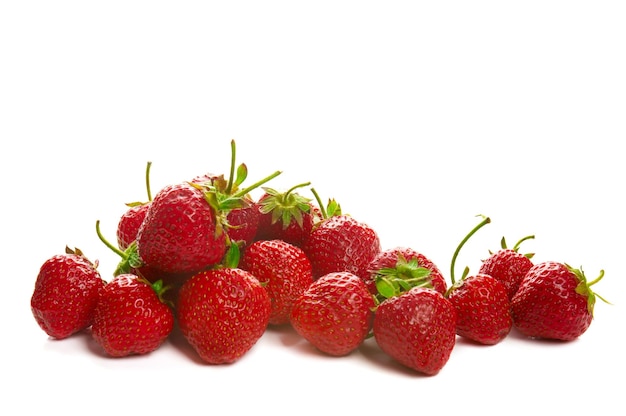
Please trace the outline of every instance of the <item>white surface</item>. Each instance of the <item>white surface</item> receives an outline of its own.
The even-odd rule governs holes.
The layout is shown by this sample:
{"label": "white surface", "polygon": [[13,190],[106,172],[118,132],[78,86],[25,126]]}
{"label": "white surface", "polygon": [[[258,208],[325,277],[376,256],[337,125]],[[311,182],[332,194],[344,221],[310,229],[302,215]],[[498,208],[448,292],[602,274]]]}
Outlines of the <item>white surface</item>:
{"label": "white surface", "polygon": [[[570,2],[534,1],[505,5],[500,2],[375,2],[224,2],[218,7],[195,2],[23,2],[0,4],[0,113],[3,259],[2,346],[2,407],[24,415],[34,411],[74,414],[151,410],[156,414],[213,414],[236,411],[281,414],[372,414],[387,410],[418,414],[421,410],[497,414],[510,409],[525,413],[567,411],[621,414],[625,409],[617,386],[625,371],[621,329],[624,321],[623,239],[626,233],[623,198],[626,77],[624,7],[618,2]],[[80,247],[91,259],[100,259],[100,271],[108,278],[118,259],[96,238],[95,221],[100,218],[103,233],[113,240],[117,221],[127,202],[145,198],[143,175],[146,161],[152,160],[152,190],[208,172],[227,172],[231,138],[237,141],[238,161],[248,163],[251,181],[283,169],[272,186],[282,188],[310,180],[323,198],[335,197],[347,212],[377,228],[384,247],[407,245],[430,256],[448,276],[449,262],[457,243],[477,223],[476,214],[490,215],[493,222],[476,234],[460,254],[458,275],[466,264],[475,271],[489,249],[496,249],[503,234],[512,243],[530,233],[537,237],[522,246],[539,260],[556,259],[583,267],[591,278],[604,268],[607,276],[594,288],[615,305],[597,304],[594,324],[579,340],[566,344],[528,341],[513,335],[494,347],[482,347],[459,341],[446,367],[435,377],[424,377],[402,369],[380,354],[372,340],[348,358],[327,358],[315,352],[289,330],[270,330],[244,358],[230,366],[205,366],[181,342],[171,342],[144,358],[108,359],[100,356],[87,335],[52,342],[36,325],[28,305],[39,266],[67,245]]]}

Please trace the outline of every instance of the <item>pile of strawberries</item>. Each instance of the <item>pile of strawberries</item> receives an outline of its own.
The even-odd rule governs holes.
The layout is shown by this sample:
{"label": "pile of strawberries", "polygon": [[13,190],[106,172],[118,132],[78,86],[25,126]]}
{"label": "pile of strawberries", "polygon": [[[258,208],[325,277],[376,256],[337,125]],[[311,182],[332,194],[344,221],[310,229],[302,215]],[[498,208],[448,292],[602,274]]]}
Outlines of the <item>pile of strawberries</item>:
{"label": "pile of strawberries", "polygon": [[[324,205],[313,187],[309,199],[298,192],[311,184],[299,184],[282,193],[265,185],[282,172],[277,172],[249,186],[242,186],[247,178],[246,164],[236,166],[233,140],[230,175],[203,174],[187,181],[163,187],[152,199],[149,183],[150,162],[146,171],[148,202],[131,204],[118,223],[117,244],[109,243],[96,223],[97,236],[121,259],[111,281],[103,280],[96,266],[80,250],[67,248],[65,253],[52,256],[40,267],[31,301],[32,314],[40,326],[51,338],[62,339],[87,329],[105,353],[113,358],[154,352],[170,335],[176,326],[205,363],[216,364],[235,362],[254,346],[270,325],[288,325],[325,355],[344,356],[355,350],[369,337],[374,337],[380,349],[405,366],[427,375],[437,374],[448,361],[458,335],[479,344],[492,345],[501,342],[514,328],[527,337],[568,341],[578,338],[591,325],[596,294],[590,289],[604,274],[589,283],[582,270],[554,261],[533,264],[532,256],[519,253],[520,240],[513,248],[502,247],[482,262],[479,272],[470,276],[467,267],[459,281],[454,278],[454,261],[465,242],[491,219],[486,217],[462,240],[453,256],[450,286],[438,267],[422,253],[408,247],[382,248],[376,230],[343,212],[334,198]],[[250,194],[257,187],[264,191],[257,201]]]}

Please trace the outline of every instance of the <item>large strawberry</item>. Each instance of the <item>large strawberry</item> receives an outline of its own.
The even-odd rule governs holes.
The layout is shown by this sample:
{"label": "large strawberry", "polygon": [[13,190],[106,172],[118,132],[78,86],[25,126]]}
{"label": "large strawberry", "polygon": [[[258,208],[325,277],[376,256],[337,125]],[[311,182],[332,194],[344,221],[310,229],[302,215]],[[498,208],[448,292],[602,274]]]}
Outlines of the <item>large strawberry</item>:
{"label": "large strawberry", "polygon": [[309,260],[300,248],[282,240],[259,240],[248,246],[242,254],[239,267],[249,272],[259,280],[268,292],[272,303],[272,311],[269,322],[270,324],[277,325],[288,323],[292,306],[295,300],[310,286],[313,281],[311,264]]}
{"label": "large strawberry", "polygon": [[592,322],[595,303],[597,297],[606,302],[602,297],[593,292],[591,287],[603,278],[604,270],[595,280],[588,282],[582,269],[575,269],[564,263],[553,261],[545,261],[535,265],[526,273],[521,282],[518,290],[511,300],[511,309],[514,325],[521,333],[528,337],[570,341],[577,338],[587,331]]}
{"label": "large strawberry", "polygon": [[122,215],[119,220],[117,230],[117,237],[118,247],[122,250],[126,250],[136,239],[138,231],[145,217],[152,199],[150,184],[150,174],[151,162],[147,162],[146,172],[145,176],[147,193],[148,200],[143,202],[138,201],[129,203],[126,204],[128,208]]}
{"label": "large strawberry", "polygon": [[63,339],[90,326],[93,321],[94,311],[99,297],[106,283],[102,278],[97,268],[97,263],[90,262],[79,249],[71,249],[67,247],[65,253],[52,256],[42,264],[36,280],[30,303],[33,316],[40,327],[52,338]]}
{"label": "large strawberry", "polygon": [[260,338],[268,326],[271,313],[271,301],[268,293],[253,275],[242,269],[231,267],[220,267],[198,273],[185,282],[180,290],[177,305],[177,317],[181,332],[185,338],[204,361],[210,364],[232,363],[238,360],[252,348]]}
{"label": "large strawberry", "polygon": [[501,249],[495,252],[490,252],[490,256],[482,262],[478,273],[483,274],[487,274],[503,283],[506,289],[509,299],[511,299],[517,290],[523,277],[533,265],[532,259],[533,253],[525,254],[519,253],[519,247],[523,241],[534,238],[534,236],[527,236],[517,242],[513,248],[508,248],[504,236],[501,241]]}
{"label": "large strawberry", "polygon": [[174,317],[172,310],[162,299],[162,292],[166,289],[158,282],[151,284],[145,280],[133,274],[122,274],[113,278],[105,287],[95,309],[94,320],[91,330],[94,339],[109,356],[117,357],[146,354],[156,350],[167,338],[173,329]]}
{"label": "large strawberry", "polygon": [[440,292],[428,287],[417,286],[390,297],[382,302],[376,307],[373,324],[373,335],[381,350],[401,364],[407,367],[427,375],[435,375],[443,368],[448,361],[456,341],[456,309]]}
{"label": "large strawberry", "polygon": [[264,188],[265,192],[257,202],[260,213],[259,225],[255,240],[270,240],[279,239],[290,243],[296,246],[301,247],[310,234],[314,224],[319,220],[318,211],[309,199],[295,192],[298,188],[309,185],[309,182],[297,185],[282,193],[269,187]]}
{"label": "large strawberry", "polygon": [[327,210],[320,204],[321,211],[324,218],[315,227],[302,247],[312,264],[314,280],[328,273],[346,271],[355,274],[365,280],[369,277],[369,268],[371,261],[381,252],[381,244],[377,233],[373,228],[349,215],[342,213],[338,204],[331,200],[328,206],[338,208],[335,212]]}
{"label": "large strawberry", "polygon": [[511,332],[512,322],[509,299],[504,284],[490,275],[484,274],[477,274],[468,276],[469,268],[465,268],[463,275],[460,280],[456,281],[455,276],[455,262],[461,248],[476,231],[491,221],[486,216],[460,243],[453,256],[451,266],[451,278],[452,284],[445,295],[457,310],[457,324],[456,331],[458,335],[481,344],[492,345],[499,343]]}
{"label": "large strawberry", "polygon": [[291,311],[291,324],[297,332],[319,350],[329,355],[338,356],[347,355],[361,345],[371,330],[375,303],[374,298],[361,278],[349,272],[334,272],[323,276],[316,280],[295,302]]}
{"label": "large strawberry", "polygon": [[370,263],[368,267],[368,275],[365,281],[369,289],[373,294],[377,294],[376,281],[381,278],[405,281],[417,280],[422,281],[426,279],[429,280],[433,288],[443,294],[447,289],[447,284],[445,278],[439,269],[429,258],[413,249],[408,247],[397,247],[381,251]]}

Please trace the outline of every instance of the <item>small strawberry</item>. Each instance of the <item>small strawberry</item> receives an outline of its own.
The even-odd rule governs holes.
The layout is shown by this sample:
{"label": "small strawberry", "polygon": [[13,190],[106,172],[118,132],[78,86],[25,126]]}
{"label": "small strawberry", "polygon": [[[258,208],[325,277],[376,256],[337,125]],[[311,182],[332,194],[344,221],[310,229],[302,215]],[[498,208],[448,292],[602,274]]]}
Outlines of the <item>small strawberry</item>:
{"label": "small strawberry", "polygon": [[507,294],[510,300],[517,290],[523,277],[533,265],[531,259],[534,254],[523,254],[518,251],[521,244],[525,240],[534,238],[534,236],[527,236],[517,242],[513,248],[507,248],[504,236],[501,241],[501,249],[495,252],[490,252],[490,256],[482,262],[478,273],[483,274],[487,274],[503,283],[507,291]]}
{"label": "small strawberry", "polygon": [[228,266],[224,266],[200,272],[185,282],[179,292],[177,307],[177,316],[181,332],[185,338],[204,361],[210,364],[232,363],[238,360],[252,348],[260,338],[268,326],[272,308],[268,292],[252,274],[239,268]]}
{"label": "small strawberry", "polygon": [[405,247],[395,247],[395,248],[383,250],[371,261],[368,267],[369,274],[365,281],[371,293],[377,294],[376,282],[377,278],[381,277],[404,280],[404,281],[413,279],[422,280],[425,278],[429,279],[433,288],[443,294],[447,289],[447,284],[443,275],[437,266],[427,257],[411,248]]}
{"label": "small strawberry", "polygon": [[122,250],[126,250],[132,242],[136,240],[138,231],[145,217],[152,199],[149,177],[151,165],[148,161],[146,171],[146,185],[148,197],[148,202],[139,202],[139,201],[126,204],[128,208],[119,219],[117,230],[117,235],[118,247]]}
{"label": "small strawberry", "polygon": [[373,335],[380,349],[401,364],[426,375],[435,375],[442,369],[449,360],[456,341],[456,309],[441,293],[429,287],[416,286],[382,301],[376,308],[373,323]]}
{"label": "small strawberry", "polygon": [[279,239],[290,243],[296,246],[301,247],[310,234],[314,224],[320,219],[315,208],[309,199],[302,196],[295,192],[296,189],[310,184],[309,182],[297,185],[282,193],[270,188],[262,188],[266,191],[257,202],[260,213],[259,225],[255,240],[270,240]]}
{"label": "small strawberry", "polygon": [[332,210],[324,209],[320,203],[322,214],[324,219],[315,226],[302,248],[312,264],[314,280],[331,272],[345,271],[355,274],[365,280],[369,275],[369,268],[371,261],[382,251],[378,235],[374,229],[365,223],[361,222],[346,214],[342,214],[339,205],[331,200],[329,204]]}
{"label": "small strawberry", "polygon": [[345,356],[360,346],[371,330],[375,303],[374,298],[361,278],[349,272],[334,272],[323,276],[316,280],[295,302],[291,311],[291,323],[294,329],[304,338],[322,352],[334,356]]}
{"label": "small strawberry", "polygon": [[515,328],[527,337],[570,341],[577,338],[587,331],[592,322],[596,297],[608,303],[605,299],[593,292],[591,286],[601,280],[604,275],[604,270],[594,281],[588,282],[582,268],[575,269],[564,263],[552,261],[546,261],[534,265],[526,274],[522,280],[518,290],[511,300],[511,310]]}
{"label": "small strawberry", "polygon": [[162,286],[160,281],[152,284],[135,275],[129,274],[123,274],[115,277],[106,285],[95,309],[94,320],[91,330],[93,338],[109,356],[118,357],[146,354],[156,350],[167,338],[173,329],[174,319],[173,313],[169,306],[162,301],[162,292],[167,289]]}
{"label": "small strawberry", "polygon": [[249,272],[260,281],[268,292],[272,303],[272,311],[269,322],[270,324],[277,325],[288,323],[292,306],[295,300],[310,286],[313,281],[311,264],[309,260],[300,248],[282,240],[259,240],[248,246],[242,254],[239,267]]}
{"label": "small strawberry", "polygon": [[88,260],[80,250],[66,247],[65,253],[53,256],[44,262],[39,271],[31,299],[31,310],[38,325],[51,337],[57,339],[64,339],[90,326],[93,321],[94,312],[98,298],[106,283],[101,277],[97,269],[97,261],[95,264]]}
{"label": "small strawberry", "polygon": [[479,274],[468,276],[469,271],[467,267],[461,279],[456,282],[454,273],[456,259],[462,247],[475,232],[483,226],[490,223],[490,218],[486,217],[462,240],[453,256],[451,266],[451,275],[452,285],[445,294],[446,298],[455,306],[457,313],[457,320],[456,331],[458,335],[484,345],[493,345],[498,343],[510,333],[512,326],[512,322],[509,299],[504,285],[498,280],[489,275]]}

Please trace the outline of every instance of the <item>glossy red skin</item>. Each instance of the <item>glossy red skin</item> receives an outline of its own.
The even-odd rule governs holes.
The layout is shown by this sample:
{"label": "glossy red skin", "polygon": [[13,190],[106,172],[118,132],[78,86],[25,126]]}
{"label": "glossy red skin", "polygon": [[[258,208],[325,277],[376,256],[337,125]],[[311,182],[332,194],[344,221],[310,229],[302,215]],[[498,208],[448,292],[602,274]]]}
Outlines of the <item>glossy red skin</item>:
{"label": "glossy red skin", "polygon": [[112,357],[121,357],[146,354],[156,350],[167,338],[173,329],[174,319],[173,313],[169,306],[160,301],[157,294],[149,284],[139,279],[137,275],[123,274],[115,277],[106,285],[97,305],[91,330],[93,339],[99,344],[106,354]]}
{"label": "glossy red skin", "polygon": [[[310,212],[302,212],[303,223],[301,227],[293,217],[291,221],[285,228],[281,219],[272,224],[272,213],[259,213],[259,224],[255,240],[267,240],[280,239],[296,246],[301,247],[309,236],[314,225],[317,211],[313,205],[309,205],[311,206]],[[259,200],[257,204],[260,208],[262,201],[270,195],[264,194]],[[320,217],[318,213],[318,219]]]}
{"label": "glossy red skin", "polygon": [[500,342],[510,333],[512,326],[512,320],[510,310],[510,304],[505,287],[500,281],[488,275],[479,274],[467,277],[453,286],[447,296],[449,301],[454,305],[457,311],[457,327],[456,331],[458,335],[484,345],[494,345]]}
{"label": "glossy red skin", "polygon": [[254,202],[250,202],[249,206],[234,209],[227,214],[227,222],[232,226],[227,229],[228,237],[233,241],[242,242],[242,246],[246,246],[252,243],[255,239],[259,225],[260,215],[258,208]]}
{"label": "glossy red skin", "polygon": [[117,238],[118,246],[122,251],[127,249],[130,244],[136,240],[139,229],[145,217],[149,207],[149,203],[130,207],[120,218],[117,229]]}
{"label": "glossy red skin", "polygon": [[519,287],[519,285],[524,276],[533,265],[532,261],[522,254],[510,249],[503,249],[494,253],[489,257],[483,261],[479,270],[479,274],[486,274],[490,275],[503,283],[506,289],[509,299],[511,299]]}
{"label": "glossy red skin", "polygon": [[575,292],[579,281],[578,277],[562,263],[551,261],[539,263],[532,267],[524,277],[518,290],[511,301],[511,312],[515,328],[527,337],[570,341],[576,339],[588,329],[592,321],[592,315],[588,309],[588,297]]}
{"label": "glossy red skin", "polygon": [[331,272],[346,271],[355,274],[365,280],[369,275],[369,267],[371,262],[381,251],[380,241],[376,232],[368,225],[346,215],[333,216],[321,222],[315,227],[302,247],[312,263],[314,280]]}
{"label": "glossy red skin", "polygon": [[291,324],[298,333],[320,351],[333,356],[345,356],[359,347],[365,339],[371,330],[373,318],[374,299],[361,278],[349,272],[338,272],[325,275],[316,280],[295,302],[291,312]]}
{"label": "glossy red skin", "polygon": [[30,300],[32,314],[39,326],[51,337],[57,339],[64,339],[92,325],[96,303],[106,283],[90,261],[83,257],[75,254],[63,254],[53,256],[42,264],[36,280],[34,290]]}
{"label": "glossy red skin", "polygon": [[219,263],[226,251],[226,232],[216,233],[216,222],[215,213],[204,197],[203,192],[186,183],[181,183],[167,186],[156,194],[138,232],[137,245],[139,255],[145,264],[167,273],[195,273]]}
{"label": "glossy red skin", "polygon": [[273,325],[280,325],[288,323],[291,310],[294,302],[313,282],[312,268],[309,260],[300,248],[281,240],[261,240],[253,243],[243,251],[240,261],[239,267],[249,272],[261,282],[271,298],[272,310],[269,323]]}
{"label": "glossy red skin", "polygon": [[376,342],[383,351],[402,365],[426,375],[435,375],[443,368],[448,361],[456,341],[456,309],[442,294],[431,288],[415,287],[398,296],[390,298],[380,303],[376,310],[373,325],[373,332]]}
{"label": "glossy red skin", "polygon": [[395,248],[383,250],[373,259],[368,268],[370,272],[365,280],[367,286],[371,293],[376,294],[377,292],[375,280],[375,272],[384,268],[391,268],[395,267],[398,260],[399,255],[403,256],[408,261],[416,258],[419,266],[430,270],[430,275],[431,283],[434,289],[443,294],[447,291],[447,282],[440,270],[429,258],[411,248],[405,247],[395,247]]}
{"label": "glossy red skin", "polygon": [[198,273],[184,283],[179,292],[177,308],[177,317],[181,332],[203,361],[210,364],[221,364],[232,363],[238,360],[256,344],[268,326],[271,312],[271,303],[268,293],[254,276],[242,269],[220,268]]}

